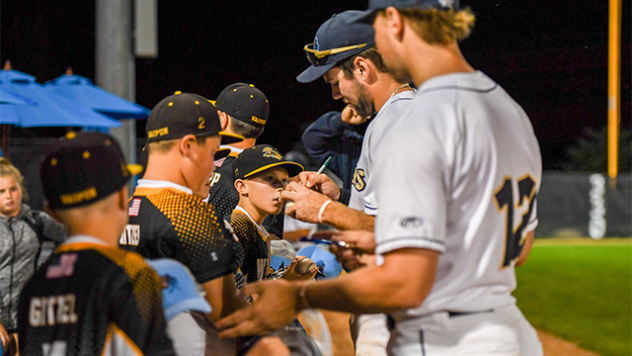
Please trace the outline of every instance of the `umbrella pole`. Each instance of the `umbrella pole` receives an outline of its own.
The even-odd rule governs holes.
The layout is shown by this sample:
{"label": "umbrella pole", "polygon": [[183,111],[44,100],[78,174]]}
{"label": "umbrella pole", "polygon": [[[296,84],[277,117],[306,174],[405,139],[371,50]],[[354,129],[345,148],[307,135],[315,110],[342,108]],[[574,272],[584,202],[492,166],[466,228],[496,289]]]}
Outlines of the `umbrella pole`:
{"label": "umbrella pole", "polygon": [[2,152],[3,156],[9,159],[9,144],[10,130],[10,126],[8,125],[0,125],[1,127],[1,133],[2,145],[1,143]]}

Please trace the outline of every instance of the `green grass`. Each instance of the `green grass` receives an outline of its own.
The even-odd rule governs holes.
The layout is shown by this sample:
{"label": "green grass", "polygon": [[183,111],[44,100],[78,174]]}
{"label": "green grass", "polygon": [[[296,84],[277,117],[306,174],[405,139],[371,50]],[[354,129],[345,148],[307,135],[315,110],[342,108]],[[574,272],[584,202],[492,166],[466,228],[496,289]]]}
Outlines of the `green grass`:
{"label": "green grass", "polygon": [[632,239],[606,239],[598,241],[587,239],[562,240],[558,239],[537,239],[526,264],[516,269],[518,281],[518,287],[514,294],[522,311],[535,327],[574,342],[582,347],[596,352],[604,356],[632,355]]}

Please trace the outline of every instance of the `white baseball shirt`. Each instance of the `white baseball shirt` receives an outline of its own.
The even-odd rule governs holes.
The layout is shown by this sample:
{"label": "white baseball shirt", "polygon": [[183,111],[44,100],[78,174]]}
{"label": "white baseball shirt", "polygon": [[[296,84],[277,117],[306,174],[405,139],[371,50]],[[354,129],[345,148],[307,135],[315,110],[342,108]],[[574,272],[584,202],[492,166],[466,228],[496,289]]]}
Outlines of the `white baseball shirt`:
{"label": "white baseball shirt", "polygon": [[383,138],[388,130],[392,127],[397,120],[401,119],[412,102],[414,97],[414,91],[408,90],[391,96],[381,108],[377,114],[371,121],[365,132],[362,144],[361,153],[355,168],[351,191],[351,197],[348,206],[352,208],[373,216],[378,214],[378,206],[376,192],[374,185],[371,181],[371,173],[373,169],[373,160],[378,151]]}
{"label": "white baseball shirt", "polygon": [[374,168],[371,172],[371,185],[380,204],[380,212],[376,221],[376,253],[383,254],[402,248],[425,248],[441,252],[435,284],[421,307],[393,314],[397,321],[441,311],[465,312],[486,310],[516,303],[510,293],[516,286],[514,263],[520,252],[524,236],[537,226],[535,199],[540,186],[542,170],[540,151],[531,123],[522,108],[496,83],[480,71],[470,73],[456,73],[433,78],[423,83],[418,90],[405,118],[398,120],[383,138],[378,151],[372,155]]}

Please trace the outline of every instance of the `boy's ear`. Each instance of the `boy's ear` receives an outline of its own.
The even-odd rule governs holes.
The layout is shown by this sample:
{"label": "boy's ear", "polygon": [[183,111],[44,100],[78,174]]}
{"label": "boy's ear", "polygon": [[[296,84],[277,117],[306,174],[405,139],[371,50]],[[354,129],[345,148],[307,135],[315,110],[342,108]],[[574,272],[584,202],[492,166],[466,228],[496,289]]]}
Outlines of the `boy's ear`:
{"label": "boy's ear", "polygon": [[235,188],[240,195],[247,195],[248,193],[248,187],[245,181],[241,179],[236,179],[234,183]]}

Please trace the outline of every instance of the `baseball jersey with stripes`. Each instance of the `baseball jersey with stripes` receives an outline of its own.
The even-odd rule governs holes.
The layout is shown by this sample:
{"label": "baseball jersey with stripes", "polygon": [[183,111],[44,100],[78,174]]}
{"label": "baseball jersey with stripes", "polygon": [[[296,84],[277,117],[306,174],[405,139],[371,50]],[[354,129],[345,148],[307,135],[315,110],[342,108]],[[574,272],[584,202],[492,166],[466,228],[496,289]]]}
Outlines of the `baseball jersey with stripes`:
{"label": "baseball jersey with stripes", "polygon": [[100,240],[87,236],[73,236],[57,249],[50,259],[35,273],[21,294],[19,310],[19,338],[21,355],[39,355],[175,355],[166,331],[166,324],[162,307],[161,283],[159,277],[144,261],[140,255],[114,247],[105,246]]}

